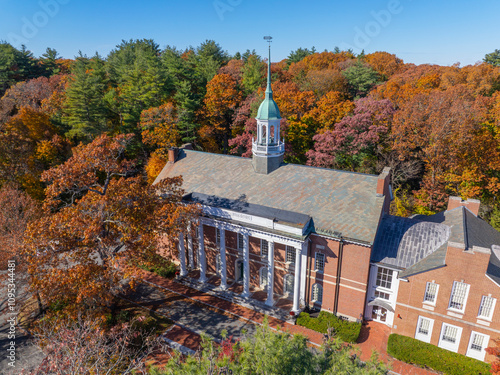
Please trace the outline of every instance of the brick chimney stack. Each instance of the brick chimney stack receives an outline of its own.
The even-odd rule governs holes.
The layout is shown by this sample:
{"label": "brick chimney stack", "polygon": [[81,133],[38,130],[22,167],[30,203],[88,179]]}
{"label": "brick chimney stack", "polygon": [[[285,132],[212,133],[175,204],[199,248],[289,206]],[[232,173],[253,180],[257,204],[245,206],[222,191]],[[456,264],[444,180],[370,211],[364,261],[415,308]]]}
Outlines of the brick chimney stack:
{"label": "brick chimney stack", "polygon": [[480,205],[480,201],[476,199],[469,199],[464,201],[459,197],[454,196],[450,196],[449,198],[447,210],[448,211],[458,207],[463,206],[467,208],[476,216],[478,216],[479,212]]}
{"label": "brick chimney stack", "polygon": [[175,147],[173,147],[168,150],[168,163],[170,163],[172,164],[176,162],[179,152],[179,149]]}

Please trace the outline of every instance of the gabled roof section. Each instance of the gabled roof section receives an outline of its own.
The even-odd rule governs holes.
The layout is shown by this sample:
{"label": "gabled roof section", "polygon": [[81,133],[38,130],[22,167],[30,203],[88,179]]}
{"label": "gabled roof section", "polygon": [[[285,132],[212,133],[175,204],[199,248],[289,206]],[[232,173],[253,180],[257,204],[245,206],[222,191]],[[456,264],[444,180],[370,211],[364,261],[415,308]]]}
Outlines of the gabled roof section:
{"label": "gabled roof section", "polygon": [[269,174],[261,174],[255,173],[250,159],[246,158],[187,150],[181,150],[178,160],[174,163],[167,163],[156,180],[181,175],[183,179],[183,188],[187,194],[192,193],[204,194],[214,199],[224,199],[302,214],[313,218],[314,230],[318,234],[333,235],[336,231],[346,238],[372,244],[374,240],[383,206],[384,198],[376,196],[378,176],[310,167],[292,164],[286,164]]}

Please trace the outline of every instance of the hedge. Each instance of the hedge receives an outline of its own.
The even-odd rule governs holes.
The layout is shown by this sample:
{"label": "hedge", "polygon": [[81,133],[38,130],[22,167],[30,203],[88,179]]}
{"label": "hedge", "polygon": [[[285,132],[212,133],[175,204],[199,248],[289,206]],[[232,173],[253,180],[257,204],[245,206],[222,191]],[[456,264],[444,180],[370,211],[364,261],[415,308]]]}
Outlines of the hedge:
{"label": "hedge", "polygon": [[443,349],[427,343],[408,337],[396,334],[390,334],[388,341],[387,352],[395,358],[404,362],[417,365],[421,367],[428,367],[432,369],[448,375],[483,375],[490,374],[491,365],[469,357]]}
{"label": "hedge", "polygon": [[342,340],[346,342],[356,342],[360,332],[361,327],[361,323],[345,321],[332,314],[322,310],[319,314],[318,318],[311,318],[309,314],[304,312],[300,313],[297,319],[296,323],[301,326],[326,334],[329,327],[333,328],[337,336]]}

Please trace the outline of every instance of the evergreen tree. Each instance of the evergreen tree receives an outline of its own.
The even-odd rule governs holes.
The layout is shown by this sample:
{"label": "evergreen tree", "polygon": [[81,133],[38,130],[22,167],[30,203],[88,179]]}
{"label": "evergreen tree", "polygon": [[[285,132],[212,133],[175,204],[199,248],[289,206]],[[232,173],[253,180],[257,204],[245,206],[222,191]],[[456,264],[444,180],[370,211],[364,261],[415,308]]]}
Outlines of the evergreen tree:
{"label": "evergreen tree", "polygon": [[254,55],[250,55],[247,60],[243,68],[242,73],[242,84],[244,88],[245,94],[248,95],[252,93],[265,82],[263,73],[265,72],[265,68],[266,64],[262,62],[258,56]]}
{"label": "evergreen tree", "polygon": [[500,66],[500,51],[499,49],[495,49],[495,51],[491,53],[485,55],[483,61],[494,66]]}
{"label": "evergreen tree", "polygon": [[60,69],[58,65],[56,60],[61,58],[58,54],[56,50],[51,48],[47,48],[45,53],[42,56],[41,60],[45,69],[47,72],[49,76],[55,75],[59,73]]}
{"label": "evergreen tree", "polygon": [[72,73],[66,93],[66,115],[65,119],[71,128],[67,135],[82,140],[90,141],[96,136],[111,130],[108,126],[107,120],[108,110],[104,99],[107,85],[106,73],[104,66],[104,61],[97,55],[90,59],[80,54],[76,59],[71,70]]}
{"label": "evergreen tree", "polygon": [[354,98],[364,97],[372,87],[379,83],[380,83],[380,78],[377,72],[372,68],[358,59],[354,65],[342,71],[342,75],[345,77],[348,82],[348,86],[350,94]]}
{"label": "evergreen tree", "polygon": [[191,84],[187,81],[181,81],[177,87],[177,91],[174,97],[177,103],[177,127],[180,134],[182,143],[192,143],[196,142],[197,136],[197,131],[199,127],[195,120],[196,116],[195,117],[196,112],[200,105],[200,101],[193,92]]}

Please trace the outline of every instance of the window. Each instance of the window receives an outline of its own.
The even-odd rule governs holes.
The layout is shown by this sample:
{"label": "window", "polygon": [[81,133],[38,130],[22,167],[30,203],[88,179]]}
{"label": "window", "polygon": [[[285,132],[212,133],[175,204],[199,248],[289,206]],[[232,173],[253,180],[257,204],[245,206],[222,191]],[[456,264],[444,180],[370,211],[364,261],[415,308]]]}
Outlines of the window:
{"label": "window", "polygon": [[481,304],[479,309],[478,318],[482,318],[484,319],[491,320],[492,318],[494,308],[496,303],[496,299],[490,296],[482,296]]}
{"label": "window", "polygon": [[415,338],[421,341],[429,343],[431,338],[434,321],[431,319],[419,316],[417,323],[416,333],[415,334]]}
{"label": "window", "polygon": [[286,246],[286,262],[293,264],[295,263],[295,250],[294,248],[290,246]]}
{"label": "window", "polygon": [[458,310],[462,312],[465,310],[465,306],[468,292],[469,285],[462,282],[454,281],[453,287],[448,308]]}
{"label": "window", "polygon": [[220,246],[221,234],[220,229],[218,228],[216,228],[216,244]]}
{"label": "window", "polygon": [[378,267],[377,277],[376,281],[376,285],[384,288],[391,289],[392,281],[392,277],[393,271],[385,268]]}
{"label": "window", "polygon": [[456,352],[458,351],[459,344],[462,331],[462,328],[444,323],[443,322],[442,326],[439,343],[438,342],[438,346],[451,351]]}
{"label": "window", "polygon": [[241,234],[239,233],[237,234],[238,240],[237,246],[238,250],[243,250],[244,246],[244,236]]}
{"label": "window", "polygon": [[424,296],[424,302],[435,304],[439,285],[433,282],[427,282],[426,288]]}
{"label": "window", "polygon": [[285,293],[292,294],[294,291],[294,279],[293,275],[289,274],[288,274],[284,276]]}
{"label": "window", "polygon": [[322,303],[323,290],[322,286],[318,284],[314,284],[312,288],[312,295],[313,301],[318,303]]}
{"label": "window", "polygon": [[379,299],[389,300],[390,298],[390,294],[386,293],[376,290],[374,294],[375,296],[375,298],[381,298]]}
{"label": "window", "polygon": [[316,254],[315,252],[315,270],[318,271],[324,271],[325,257],[325,255],[317,252]]}
{"label": "window", "polygon": [[262,257],[266,257],[268,256],[269,248],[269,244],[267,240],[261,239],[261,247],[260,245],[261,251],[261,255]]}
{"label": "window", "polygon": [[268,279],[268,272],[267,267],[261,267],[260,272],[259,270],[260,281],[260,285],[261,289],[265,289],[267,287]]}
{"label": "window", "polygon": [[485,351],[484,349],[488,346],[489,342],[489,336],[476,332],[472,331],[466,355],[473,358],[483,361],[485,355]]}
{"label": "window", "polygon": [[216,275],[220,276],[222,272],[221,255],[219,252],[216,256]]}

